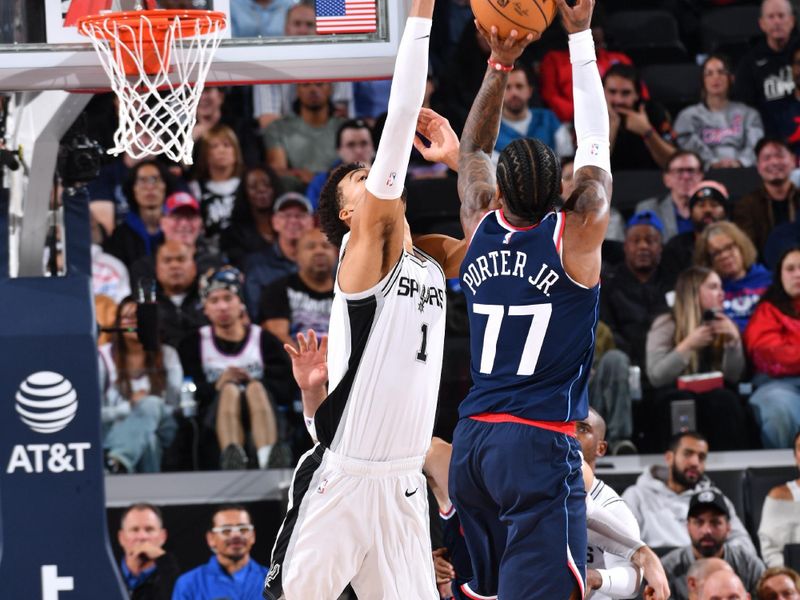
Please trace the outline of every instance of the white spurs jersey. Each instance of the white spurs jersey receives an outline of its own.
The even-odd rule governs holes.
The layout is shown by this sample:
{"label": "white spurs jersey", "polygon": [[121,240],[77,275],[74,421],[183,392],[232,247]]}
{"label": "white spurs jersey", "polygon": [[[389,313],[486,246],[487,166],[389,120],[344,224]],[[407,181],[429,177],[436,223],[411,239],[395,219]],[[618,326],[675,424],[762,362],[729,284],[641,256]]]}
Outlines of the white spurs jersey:
{"label": "white spurs jersey", "polygon": [[[617,492],[601,480],[595,477],[589,493],[596,504],[602,506],[608,510],[623,523],[627,524],[627,530],[622,533],[637,540],[640,535],[638,523],[627,505]],[[597,546],[593,544],[593,533],[591,528],[588,533],[588,544],[587,569],[606,570],[614,582],[614,569],[621,568],[637,569],[633,564],[623,558],[604,551]],[[612,596],[596,591],[590,591],[587,597],[593,600],[612,600],[612,598],[629,598],[635,596],[638,589],[634,586],[631,590],[625,590],[622,594]]]}
{"label": "white spurs jersey", "polygon": [[[439,263],[415,248],[413,254],[404,251],[399,261],[377,285],[361,293],[349,294],[342,292],[337,281],[330,320],[328,353],[329,395],[315,414],[315,426],[320,443],[338,454],[352,458],[373,461],[384,461],[423,456],[429,447],[435,418],[442,364],[446,312],[445,277]],[[348,236],[342,242],[343,256]]]}

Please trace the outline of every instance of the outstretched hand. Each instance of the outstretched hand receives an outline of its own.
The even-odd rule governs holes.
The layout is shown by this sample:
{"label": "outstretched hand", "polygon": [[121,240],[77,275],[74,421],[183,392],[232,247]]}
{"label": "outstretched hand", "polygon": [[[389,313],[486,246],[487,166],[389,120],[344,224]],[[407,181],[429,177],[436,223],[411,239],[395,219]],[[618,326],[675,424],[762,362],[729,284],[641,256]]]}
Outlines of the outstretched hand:
{"label": "outstretched hand", "polygon": [[516,29],[512,29],[508,37],[503,39],[499,38],[497,27],[492,26],[490,30],[485,29],[476,19],[475,24],[479,32],[488,43],[491,49],[491,53],[490,60],[508,66],[513,65],[527,46],[542,35],[530,33],[521,38],[519,33]]}
{"label": "outstretched hand", "polygon": [[318,341],[316,331],[309,329],[306,336],[302,333],[297,334],[298,347],[296,348],[288,343],[283,346],[291,358],[293,374],[300,390],[309,390],[324,386],[328,379],[327,356],[328,339],[326,334]]}
{"label": "outstretched hand", "polygon": [[430,109],[422,108],[418,117],[417,132],[424,136],[430,143],[429,147],[416,135],[413,140],[414,146],[427,161],[435,163],[440,162],[447,164],[452,170],[457,170],[458,164],[459,140],[447,119]]}
{"label": "outstretched hand", "polygon": [[575,33],[589,29],[595,0],[574,0],[574,6],[569,6],[566,0],[556,0],[561,17],[562,24],[568,34]]}

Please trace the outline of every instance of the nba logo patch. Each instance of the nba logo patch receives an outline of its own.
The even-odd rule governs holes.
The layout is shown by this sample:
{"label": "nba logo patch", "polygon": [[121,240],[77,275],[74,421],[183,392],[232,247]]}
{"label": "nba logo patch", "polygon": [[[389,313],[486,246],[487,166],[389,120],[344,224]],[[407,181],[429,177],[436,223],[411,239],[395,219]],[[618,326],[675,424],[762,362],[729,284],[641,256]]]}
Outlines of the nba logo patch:
{"label": "nba logo patch", "polygon": [[397,176],[396,172],[391,172],[388,178],[387,177],[386,186],[391,188],[394,184]]}

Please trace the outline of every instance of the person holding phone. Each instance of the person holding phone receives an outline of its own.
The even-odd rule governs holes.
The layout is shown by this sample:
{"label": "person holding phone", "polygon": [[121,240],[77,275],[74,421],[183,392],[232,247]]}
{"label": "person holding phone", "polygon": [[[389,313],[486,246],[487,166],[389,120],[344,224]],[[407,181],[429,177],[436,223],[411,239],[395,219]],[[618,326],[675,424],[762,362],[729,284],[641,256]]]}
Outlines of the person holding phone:
{"label": "person holding phone", "polygon": [[[694,266],[682,272],[677,281],[675,303],[671,311],[656,318],[648,333],[646,346],[647,374],[656,391],[655,398],[661,422],[669,423],[669,407],[672,400],[694,399],[697,413],[697,429],[707,437],[710,445],[718,450],[741,449],[747,442],[747,417],[743,403],[736,393],[726,387],[737,384],[745,368],[744,352],[738,326],[721,311],[724,295],[720,278],[716,272],[704,267]],[[700,393],[676,389],[676,379],[682,375],[722,371],[725,386]]]}

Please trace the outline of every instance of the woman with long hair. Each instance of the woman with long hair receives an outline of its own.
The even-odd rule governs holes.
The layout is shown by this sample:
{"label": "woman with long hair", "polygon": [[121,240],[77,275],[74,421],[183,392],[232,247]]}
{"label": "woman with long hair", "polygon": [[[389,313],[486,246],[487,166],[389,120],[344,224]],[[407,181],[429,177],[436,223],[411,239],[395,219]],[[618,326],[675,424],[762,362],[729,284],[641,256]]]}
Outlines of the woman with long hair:
{"label": "woman with long hair", "polygon": [[800,246],[796,245],[785,251],[778,262],[772,284],[765,293],[750,321],[744,335],[746,348],[756,372],[753,382],[757,388],[749,400],[760,428],[763,445],[767,448],[788,448],[800,426]]}
{"label": "woman with long hair", "polygon": [[[747,418],[744,406],[737,394],[726,387],[738,384],[745,367],[744,352],[738,327],[722,311],[723,296],[722,283],[717,273],[705,267],[693,266],[681,273],[677,280],[675,302],[672,310],[656,318],[648,333],[646,346],[647,374],[653,386],[658,388],[657,397],[662,409],[662,418],[669,424],[669,405],[674,400],[695,399],[697,429],[707,437],[710,446],[716,450],[742,449],[747,437]],[[693,392],[677,388],[677,379],[683,375],[693,375],[721,370],[725,385],[705,392]]]}
{"label": "woman with long hair", "polygon": [[749,167],[756,163],[755,146],[765,133],[762,119],[756,110],[742,103],[731,101],[729,97],[733,82],[733,73],[728,59],[721,54],[711,54],[702,64],[701,102],[686,108],[678,114],[674,128],[680,148],[697,152],[701,157],[706,169],[715,168]]}
{"label": "woman with long hair", "polygon": [[179,403],[183,372],[176,349],[163,345],[156,351],[145,350],[137,336],[136,301],[129,296],[119,303],[114,326],[118,331],[113,334],[112,341],[99,348],[102,398],[102,419],[104,431],[104,447],[107,469],[112,472],[156,472],[160,470],[162,452],[175,438],[176,424],[172,414]]}
{"label": "woman with long hair", "polygon": [[725,295],[723,309],[726,315],[736,323],[740,331],[744,330],[761,297],[772,282],[772,274],[757,261],[757,251],[751,240],[739,227],[728,221],[720,221],[708,225],[699,236],[695,249],[695,264],[713,269],[721,278]]}
{"label": "woman with long hair", "polygon": [[118,258],[129,268],[135,261],[143,256],[154,256],[156,249],[164,241],[160,223],[166,198],[174,189],[174,179],[165,166],[154,160],[145,160],[132,167],[127,176],[123,191],[130,208],[123,222],[115,228],[113,234],[103,244],[104,250]]}
{"label": "woman with long hair", "polygon": [[240,192],[241,180],[244,170],[244,161],[239,141],[234,131],[226,125],[217,124],[204,133],[200,141],[200,147],[193,180],[190,185],[194,196],[199,199],[206,237],[214,247],[219,245],[219,235],[230,223],[236,197]]}
{"label": "woman with long hair", "polygon": [[264,165],[248,169],[244,177],[244,182],[235,200],[229,225],[220,235],[220,250],[226,254],[232,264],[242,269],[244,256],[269,247],[275,240],[275,234],[272,225],[273,203],[283,192],[283,186],[275,171],[268,166]]}

